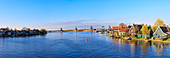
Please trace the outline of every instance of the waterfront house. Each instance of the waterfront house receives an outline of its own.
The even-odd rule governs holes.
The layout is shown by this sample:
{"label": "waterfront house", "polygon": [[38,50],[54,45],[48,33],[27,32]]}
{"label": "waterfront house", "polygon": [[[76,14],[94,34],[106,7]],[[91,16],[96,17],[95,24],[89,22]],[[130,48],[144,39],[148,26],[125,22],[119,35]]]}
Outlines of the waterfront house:
{"label": "waterfront house", "polygon": [[18,35],[22,35],[22,31],[18,31],[18,33],[17,31]]}
{"label": "waterfront house", "polygon": [[14,35],[14,31],[10,30],[11,31],[7,31],[7,35],[9,36],[13,36]]}
{"label": "waterfront house", "polygon": [[112,32],[111,33],[115,34],[115,32],[118,33],[120,28],[119,26],[113,26],[112,28]]}
{"label": "waterfront house", "polygon": [[13,36],[18,36],[18,32],[19,31],[15,30],[12,32],[14,33]]}
{"label": "waterfront house", "polygon": [[119,32],[120,27],[118,26],[113,26],[112,28],[113,32]]}
{"label": "waterfront house", "polygon": [[130,34],[130,28],[120,28],[119,31],[119,35]]}
{"label": "waterfront house", "polygon": [[135,34],[139,33],[139,30],[140,32],[142,28],[142,24],[133,24],[133,26],[132,26],[130,31],[132,35]]}
{"label": "waterfront house", "polygon": [[[147,38],[151,38],[153,36],[153,32],[150,25],[149,27],[148,25],[149,35],[148,33]],[[144,36],[142,32],[142,27],[141,30],[138,32],[137,37],[138,38],[145,38],[145,34]]]}
{"label": "waterfront house", "polygon": [[21,30],[22,34],[22,35],[26,35],[26,30]]}
{"label": "waterfront house", "polygon": [[21,30],[17,32],[19,34],[17,35],[23,36],[27,35],[26,34],[25,30]]}
{"label": "waterfront house", "polygon": [[153,35],[153,39],[167,39],[169,35],[167,27],[161,27],[159,26],[156,30]]}

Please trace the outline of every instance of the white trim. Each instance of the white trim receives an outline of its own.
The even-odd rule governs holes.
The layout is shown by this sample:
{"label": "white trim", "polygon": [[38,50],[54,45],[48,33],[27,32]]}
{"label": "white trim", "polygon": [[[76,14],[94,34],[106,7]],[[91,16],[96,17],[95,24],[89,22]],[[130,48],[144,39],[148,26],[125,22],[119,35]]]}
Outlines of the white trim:
{"label": "white trim", "polygon": [[159,25],[158,27],[154,33],[153,36],[155,34],[158,29],[159,28],[160,28],[162,33],[166,35],[168,34],[164,33],[160,27]]}

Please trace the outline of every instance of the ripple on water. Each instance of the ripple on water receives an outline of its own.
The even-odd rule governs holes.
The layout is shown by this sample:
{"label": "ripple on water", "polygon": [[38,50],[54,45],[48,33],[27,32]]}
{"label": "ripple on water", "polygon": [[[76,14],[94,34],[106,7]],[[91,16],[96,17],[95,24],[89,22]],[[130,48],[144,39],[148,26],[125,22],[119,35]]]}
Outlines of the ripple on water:
{"label": "ripple on water", "polygon": [[[133,57],[131,58],[137,57],[135,58],[141,57],[139,58],[158,57],[169,57],[170,53],[169,55],[170,46],[169,44],[157,43],[151,43],[151,45],[148,44],[150,43],[146,43],[141,41],[134,41],[134,42],[116,39],[108,38],[105,34],[99,35],[98,33],[82,32],[76,32],[78,33],[72,32],[65,32],[61,33],[49,33],[44,37],[39,37],[15,38],[1,39],[0,42],[0,57],[3,58],[7,58],[5,57],[12,58],[53,58],[72,58],[70,57],[77,58],[87,58],[85,57],[94,58],[126,58]],[[88,41],[87,41],[84,39],[88,39]]]}

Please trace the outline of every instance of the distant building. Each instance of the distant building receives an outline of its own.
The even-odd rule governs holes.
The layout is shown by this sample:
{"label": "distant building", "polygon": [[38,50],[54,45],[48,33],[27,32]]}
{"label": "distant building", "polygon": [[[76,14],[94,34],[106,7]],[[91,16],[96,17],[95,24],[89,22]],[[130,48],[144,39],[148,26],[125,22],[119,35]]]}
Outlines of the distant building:
{"label": "distant building", "polygon": [[119,35],[130,34],[130,28],[120,28],[119,33]]}
{"label": "distant building", "polygon": [[0,28],[1,33],[2,31],[2,36],[7,35],[7,34],[9,30],[6,28]]}
{"label": "distant building", "polygon": [[0,37],[3,36],[3,32],[1,30],[0,33]]}
{"label": "distant building", "polygon": [[113,26],[112,28],[114,32],[119,32],[120,27],[118,26]]}

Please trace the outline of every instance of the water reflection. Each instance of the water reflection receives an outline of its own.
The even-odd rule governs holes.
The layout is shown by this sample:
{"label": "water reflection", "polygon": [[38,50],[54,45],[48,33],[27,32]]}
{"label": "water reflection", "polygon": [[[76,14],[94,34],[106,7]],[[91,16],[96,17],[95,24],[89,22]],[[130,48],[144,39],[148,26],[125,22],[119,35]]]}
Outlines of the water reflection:
{"label": "water reflection", "polygon": [[15,36],[11,37],[13,36],[9,37],[0,37],[1,39],[12,38],[24,38],[35,37],[39,36],[42,37],[46,37],[47,34],[40,34],[42,35],[37,35],[25,36]]}
{"label": "water reflection", "polygon": [[[15,55],[8,58],[19,58],[14,56],[20,56],[23,58],[28,58],[26,57],[35,58],[43,57],[48,58],[98,58],[96,57],[103,58],[134,58],[132,57],[140,58],[157,57],[169,57],[170,51],[170,45],[168,44],[152,42],[141,41],[133,40],[125,40],[116,38],[112,38],[114,39],[108,37],[104,34],[99,35],[98,33],[82,32],[65,32],[61,33],[48,33],[47,35],[43,35],[34,37],[26,38],[13,38],[0,40],[0,58],[4,58],[9,56],[9,55],[13,55]],[[8,55],[5,54],[10,54]]]}
{"label": "water reflection", "polygon": [[[112,41],[114,42],[118,42],[119,44],[130,44],[131,52],[132,55],[138,53],[140,49],[141,49],[140,53],[142,54],[140,55],[144,55],[141,57],[146,57],[144,56],[151,54],[149,53],[154,53],[155,56],[162,56],[170,53],[169,52],[167,49],[167,47],[169,44],[164,43],[160,43],[148,41],[147,43],[147,41],[135,40],[126,40],[113,38]],[[139,49],[137,46],[138,46],[142,47]],[[122,45],[118,45],[120,46]]]}
{"label": "water reflection", "polygon": [[153,43],[153,47],[156,49],[152,49],[155,51],[155,56],[158,56],[165,55],[164,52],[168,52],[167,47],[169,44],[161,43]]}
{"label": "water reflection", "polygon": [[77,32],[75,32],[75,39],[77,39]]}
{"label": "water reflection", "polygon": [[63,34],[61,31],[60,34],[61,39]]}
{"label": "water reflection", "polygon": [[47,34],[44,34],[40,35],[40,37],[45,37],[46,35]]}

